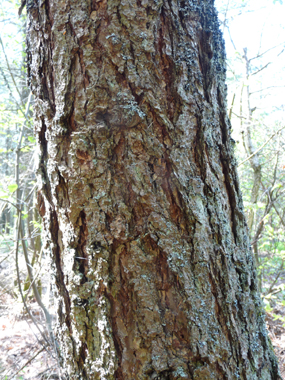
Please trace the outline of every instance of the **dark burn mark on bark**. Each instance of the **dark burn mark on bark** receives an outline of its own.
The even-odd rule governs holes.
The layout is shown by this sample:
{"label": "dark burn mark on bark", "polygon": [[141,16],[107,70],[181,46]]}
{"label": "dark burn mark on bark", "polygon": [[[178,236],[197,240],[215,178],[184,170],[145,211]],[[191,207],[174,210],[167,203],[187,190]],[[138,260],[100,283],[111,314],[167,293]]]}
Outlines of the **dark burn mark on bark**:
{"label": "dark burn mark on bark", "polygon": [[83,276],[81,280],[81,284],[83,284],[87,281],[86,274],[86,273],[88,269],[88,256],[86,250],[86,246],[88,234],[88,230],[87,226],[86,217],[84,210],[82,210],[79,215],[77,224],[79,225],[80,230],[79,235],[79,239],[77,247],[77,254],[79,258],[80,256],[79,260],[77,257],[76,261],[80,264],[78,269],[80,273],[82,273]]}
{"label": "dark burn mark on bark", "polygon": [[232,179],[230,175],[228,165],[225,165],[225,161],[228,161],[221,157],[221,161],[224,175],[225,179],[225,185],[227,190],[231,212],[232,225],[232,229],[235,241],[235,243],[237,243],[238,237],[238,230],[237,232],[238,226],[237,219],[238,217],[236,211],[237,207],[236,200],[236,195],[234,192],[233,188],[230,184],[232,183]]}
{"label": "dark burn mark on bark", "polygon": [[162,161],[163,171],[164,175],[163,173],[162,187],[166,195],[170,205],[169,210],[171,219],[174,221],[178,228],[184,230],[186,222],[184,219],[183,210],[182,206],[180,202],[181,198],[180,192],[179,192],[174,184],[172,184],[171,178],[172,170],[170,162],[166,156]]}
{"label": "dark burn mark on bark", "polygon": [[44,170],[46,171],[47,150],[47,142],[45,134],[46,132],[46,126],[43,120],[41,120],[41,127],[40,131],[38,135],[41,148],[40,167]]}
{"label": "dark burn mark on bark", "polygon": [[37,208],[41,217],[43,218],[45,214],[45,212],[46,212],[44,199],[42,194],[39,190],[37,193]]}
{"label": "dark burn mark on bark", "polygon": [[204,184],[205,183],[206,169],[204,150],[205,149],[204,134],[204,129],[202,113],[200,112],[195,115],[197,121],[196,138],[195,136],[194,147],[194,156],[197,167],[197,168]]}
{"label": "dark burn mark on bark", "polygon": [[[118,359],[118,367],[114,375],[115,379],[122,380],[124,379],[124,377],[122,365],[123,353],[126,343],[124,340],[128,337],[121,336],[122,324],[127,325],[129,321],[128,315],[132,320],[131,312],[128,308],[129,302],[129,297],[128,292],[131,291],[130,287],[125,288],[128,282],[126,280],[126,275],[124,272],[124,266],[121,258],[126,255],[126,247],[123,248],[118,258],[115,250],[119,247],[119,241],[116,241],[112,247],[112,262],[110,266],[110,270],[112,274],[111,278],[110,287],[116,289],[116,297],[112,297],[112,293],[108,293],[107,296],[110,302],[112,312],[110,316],[113,337]],[[120,272],[116,275],[119,276],[119,283],[117,283],[114,272],[115,270]]]}
{"label": "dark burn mark on bark", "polygon": [[213,78],[212,64],[211,60],[213,56],[212,48],[211,43],[211,39],[212,33],[209,31],[201,31],[200,35],[199,48],[199,62],[201,71],[203,78],[203,80],[204,94],[207,101],[210,102],[210,96],[211,86]]}
{"label": "dark burn mark on bark", "polygon": [[67,206],[65,204],[66,201],[67,205],[70,205],[68,193],[68,186],[59,171],[58,170],[58,175],[59,183],[56,188],[57,190],[59,205],[61,207]]}
{"label": "dark burn mark on bark", "polygon": [[53,15],[50,9],[50,2],[47,0],[44,1],[44,2],[46,10],[46,12],[48,23],[47,22],[48,26],[50,23],[50,27],[49,31],[50,31],[53,25]]}
{"label": "dark burn mark on bark", "polygon": [[222,134],[222,139],[223,145],[220,150],[220,156],[221,164],[225,180],[225,184],[229,200],[229,204],[231,212],[232,225],[232,229],[236,245],[239,238],[238,230],[239,222],[244,219],[244,218],[239,211],[239,207],[237,203],[237,195],[235,190],[236,184],[232,176],[233,170],[229,164],[233,159],[230,144],[230,138],[227,127],[225,123],[225,119],[227,116],[220,113],[220,123]]}
{"label": "dark burn mark on bark", "polygon": [[41,174],[43,185],[41,191],[50,203],[52,203],[52,198],[50,188],[49,177],[47,171],[47,161],[48,157],[47,150],[46,129],[46,125],[42,118],[41,120],[41,127],[40,131],[38,135],[41,148],[40,160],[39,165],[39,169],[38,169]]}
{"label": "dark burn mark on bark", "polygon": [[52,248],[52,252],[53,260],[55,264],[56,268],[56,283],[58,290],[62,297],[64,302],[65,308],[64,320],[68,328],[70,333],[72,333],[71,323],[70,310],[70,300],[68,292],[66,288],[64,279],[64,275],[62,271],[61,262],[62,259],[60,253],[60,248],[58,244],[58,233],[59,229],[57,215],[54,211],[50,210],[50,215],[51,219],[50,224],[50,229],[52,240],[54,243],[54,247]]}
{"label": "dark burn mark on bark", "polygon": [[84,364],[88,353],[87,346],[85,342],[82,342],[80,349],[79,360],[78,364],[83,370],[82,369],[82,374],[85,378],[87,374],[85,369],[84,368]]}

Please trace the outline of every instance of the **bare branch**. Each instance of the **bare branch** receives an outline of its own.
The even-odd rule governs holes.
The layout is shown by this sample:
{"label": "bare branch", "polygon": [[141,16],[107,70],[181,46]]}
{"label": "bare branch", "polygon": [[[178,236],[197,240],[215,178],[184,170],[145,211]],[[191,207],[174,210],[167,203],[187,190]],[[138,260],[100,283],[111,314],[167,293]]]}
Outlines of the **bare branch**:
{"label": "bare branch", "polygon": [[259,58],[266,54],[268,52],[284,44],[284,42],[283,42],[279,44],[274,46],[275,47],[272,47],[261,53],[252,58],[249,59],[249,63],[250,62],[255,59]]}
{"label": "bare branch", "polygon": [[28,314],[40,333],[45,342],[49,345],[48,339],[46,337],[40,329],[37,323],[31,313],[28,307],[25,299],[23,293],[21,285],[20,274],[18,262],[19,242],[20,237],[21,233],[21,213],[19,213],[18,216],[18,228],[17,235],[18,237],[16,243],[16,267],[18,284],[19,290],[24,306],[27,311]]}
{"label": "bare branch", "polygon": [[256,75],[257,74],[269,66],[272,62],[268,62],[267,64],[260,69],[250,74],[250,76]]}
{"label": "bare branch", "polygon": [[23,366],[15,373],[7,380],[11,380],[21,371],[33,360],[44,350],[47,348],[45,347],[44,347],[36,353],[33,357],[24,364],[24,366]]}
{"label": "bare branch", "polygon": [[267,90],[273,88],[284,88],[285,86],[285,85],[283,86],[271,86],[255,91],[251,92],[250,95],[252,95],[252,94]]}
{"label": "bare branch", "polygon": [[[21,100],[21,95],[20,93],[14,77],[14,75],[11,69],[8,58],[6,54],[5,48],[0,34],[0,42],[5,59],[7,66],[8,70],[16,90]],[[22,102],[22,106],[24,106],[23,104]]]}
{"label": "bare branch", "polygon": [[269,139],[263,144],[262,144],[260,148],[259,148],[248,157],[239,164],[238,167],[239,167],[245,163],[245,162],[249,160],[265,147],[273,137],[275,137],[279,132],[285,128],[285,126],[282,127],[277,131],[271,135]]}

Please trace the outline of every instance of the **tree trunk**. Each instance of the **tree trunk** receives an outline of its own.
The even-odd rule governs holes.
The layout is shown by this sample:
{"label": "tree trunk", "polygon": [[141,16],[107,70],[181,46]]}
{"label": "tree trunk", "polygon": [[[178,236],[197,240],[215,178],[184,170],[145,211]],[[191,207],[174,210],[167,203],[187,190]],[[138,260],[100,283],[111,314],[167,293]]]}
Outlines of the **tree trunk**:
{"label": "tree trunk", "polygon": [[279,379],[277,363],[265,327],[263,311],[256,284],[255,270],[249,243],[236,171],[226,107],[224,46],[212,0],[197,1],[161,0],[48,0],[36,2],[28,2],[28,55],[31,86],[35,97],[35,125],[40,149],[39,168],[41,193],[40,210],[44,216],[45,246],[51,251],[53,273],[57,287],[58,317],[57,333],[64,365],[71,379],[131,380],[164,379]]}
{"label": "tree trunk", "polygon": [[[256,216],[256,211],[255,207],[257,204],[259,196],[259,191],[261,186],[262,174],[262,167],[260,161],[260,157],[258,153],[255,153],[256,149],[253,144],[252,137],[252,115],[253,113],[250,102],[250,92],[249,88],[250,72],[250,61],[247,55],[247,50],[248,49],[244,48],[244,56],[243,56],[245,67],[246,91],[246,102],[247,106],[246,115],[246,119],[244,131],[244,136],[246,148],[246,153],[250,156],[254,155],[250,160],[250,164],[253,171],[253,184],[251,192],[251,207],[249,211],[248,220],[249,234],[251,237],[253,232]],[[256,262],[257,266],[259,264],[259,260],[258,253],[254,246],[254,250]],[[241,122],[243,116],[241,113]]]}

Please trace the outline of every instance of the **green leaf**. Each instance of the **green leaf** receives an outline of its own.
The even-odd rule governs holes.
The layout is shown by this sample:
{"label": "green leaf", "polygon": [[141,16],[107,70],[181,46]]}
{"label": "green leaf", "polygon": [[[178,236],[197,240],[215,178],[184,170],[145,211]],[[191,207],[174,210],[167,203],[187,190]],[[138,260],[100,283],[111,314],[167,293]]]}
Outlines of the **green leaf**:
{"label": "green leaf", "polygon": [[35,137],[31,136],[28,136],[28,140],[32,143],[35,143],[36,141]]}
{"label": "green leaf", "polygon": [[13,185],[9,185],[8,188],[9,192],[12,193],[16,191],[18,187],[18,185],[16,184],[11,184]]}
{"label": "green leaf", "polygon": [[22,148],[21,151],[22,152],[28,152],[32,149],[28,146],[26,146]]}
{"label": "green leaf", "polygon": [[22,219],[24,220],[28,217],[28,213],[26,213],[22,212],[23,216],[22,214]]}
{"label": "green leaf", "polygon": [[267,305],[266,303],[265,310],[265,311],[270,312],[274,309],[270,306],[269,302]]}
{"label": "green leaf", "polygon": [[33,220],[33,221],[30,222],[35,226],[33,227],[40,229],[38,230],[42,230],[42,226],[41,223]]}

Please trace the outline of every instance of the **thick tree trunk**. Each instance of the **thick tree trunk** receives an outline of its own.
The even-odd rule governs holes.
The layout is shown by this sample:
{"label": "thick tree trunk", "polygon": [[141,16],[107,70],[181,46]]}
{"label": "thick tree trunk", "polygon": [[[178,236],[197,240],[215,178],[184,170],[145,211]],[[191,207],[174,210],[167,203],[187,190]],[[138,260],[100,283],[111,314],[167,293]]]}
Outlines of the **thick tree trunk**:
{"label": "thick tree trunk", "polygon": [[42,198],[40,209],[44,219],[46,247],[51,251],[58,301],[58,336],[65,367],[71,379],[133,380],[154,379],[279,379],[277,363],[266,333],[261,302],[257,291],[254,266],[250,249],[231,144],[230,128],[226,114],[224,77],[225,69],[223,44],[212,0],[82,0],[41,0],[37,3],[32,0],[27,4],[29,16],[28,34],[31,87],[36,98],[35,122],[40,150],[39,167]]}

